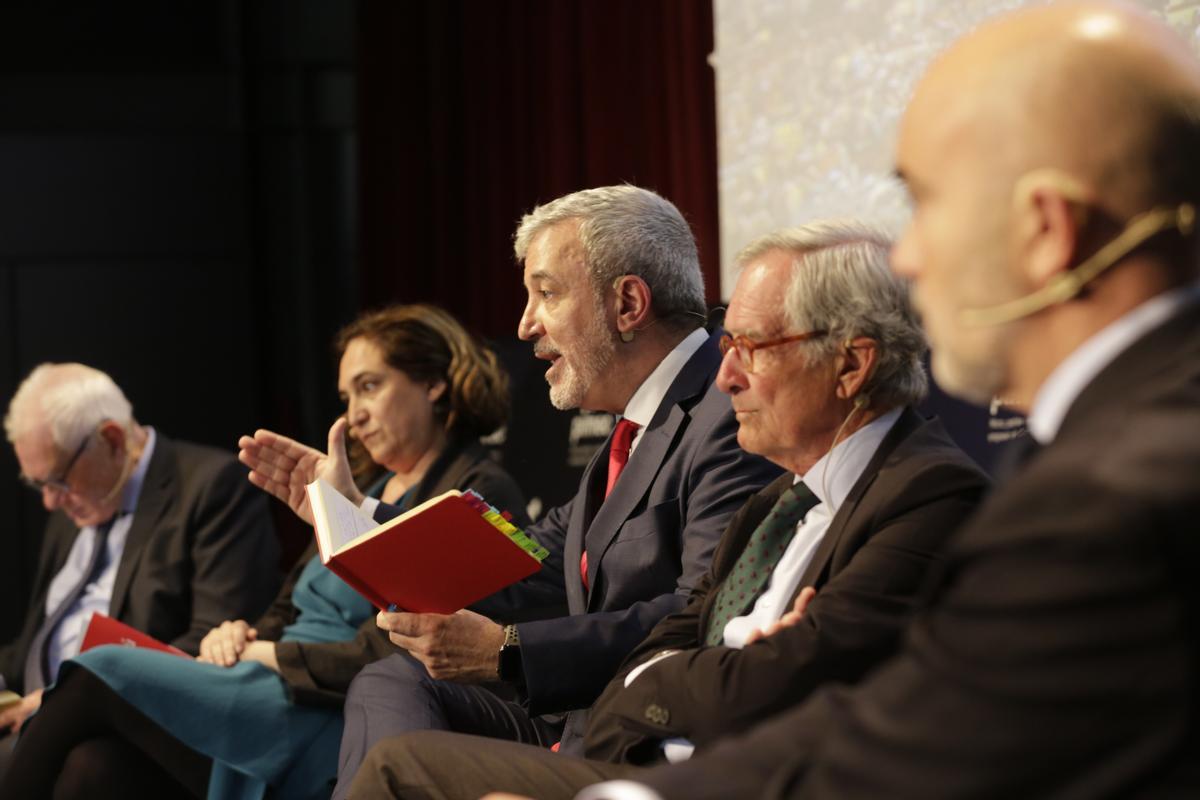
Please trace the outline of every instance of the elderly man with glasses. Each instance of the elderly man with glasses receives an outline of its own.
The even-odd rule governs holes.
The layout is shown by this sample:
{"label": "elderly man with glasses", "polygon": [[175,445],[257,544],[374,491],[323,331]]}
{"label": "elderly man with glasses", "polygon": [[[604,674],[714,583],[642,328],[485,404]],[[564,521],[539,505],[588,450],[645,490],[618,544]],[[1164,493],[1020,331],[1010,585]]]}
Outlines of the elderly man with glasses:
{"label": "elderly man with glasses", "polygon": [[76,655],[93,612],[106,614],[194,655],[204,634],[227,619],[251,618],[264,609],[278,587],[278,548],[265,499],[244,481],[243,471],[231,454],[167,438],[134,420],[130,402],[107,374],[81,364],[42,364],[22,382],[11,402],[3,425],[21,467],[20,479],[40,495],[49,517],[33,581],[29,607],[19,638],[0,647],[0,689],[23,693],[23,699],[0,714],[0,771],[11,750],[14,731],[39,705],[43,687],[54,681],[62,662]]}
{"label": "elderly man with glasses", "polygon": [[824,682],[854,682],[898,647],[904,623],[946,541],[979,500],[988,481],[935,422],[922,419],[913,409],[928,387],[922,363],[926,345],[903,283],[888,273],[888,240],[868,227],[851,223],[817,223],[768,235],[747,247],[737,259],[742,271],[727,313],[717,385],[731,397],[741,447],[789,471],[749,500],[728,525],[708,571],[681,612],[665,617],[630,655],[591,711],[585,739],[587,761],[510,743],[432,732],[385,740],[372,750],[351,788],[350,797],[475,797],[492,788],[543,799],[572,797],[577,789],[601,779],[636,777],[646,766],[688,758],[693,751],[796,704]]}

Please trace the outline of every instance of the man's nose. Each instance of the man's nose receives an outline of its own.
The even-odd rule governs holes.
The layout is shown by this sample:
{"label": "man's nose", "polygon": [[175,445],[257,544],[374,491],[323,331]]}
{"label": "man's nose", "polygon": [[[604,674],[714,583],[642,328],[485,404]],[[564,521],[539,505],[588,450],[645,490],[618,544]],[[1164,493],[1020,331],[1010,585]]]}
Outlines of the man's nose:
{"label": "man's nose", "polygon": [[743,364],[736,348],[731,348],[723,357],[718,372],[716,380],[719,389],[729,395],[735,395],[746,387],[746,375]]}
{"label": "man's nose", "polygon": [[541,337],[546,332],[537,319],[531,304],[528,304],[523,312],[518,325],[518,337],[524,341],[532,341]]}

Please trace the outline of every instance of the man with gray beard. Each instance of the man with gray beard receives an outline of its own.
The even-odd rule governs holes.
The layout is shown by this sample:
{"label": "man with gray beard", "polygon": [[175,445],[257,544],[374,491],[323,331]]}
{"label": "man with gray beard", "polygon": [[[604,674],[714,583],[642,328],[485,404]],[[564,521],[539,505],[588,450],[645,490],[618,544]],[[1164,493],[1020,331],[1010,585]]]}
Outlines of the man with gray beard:
{"label": "man with gray beard", "polygon": [[[378,622],[403,651],[365,668],[354,681],[347,696],[337,796],[343,796],[364,755],[377,740],[415,730],[454,730],[580,752],[587,711],[627,655],[663,616],[682,609],[696,582],[706,573],[715,545],[736,510],[780,472],[779,468],[740,449],[731,405],[714,384],[721,359],[717,338],[706,333],[702,279],[693,234],[675,206],[653,192],[627,185],[580,191],[536,208],[522,220],[515,237],[516,258],[523,263],[528,300],[517,331],[549,365],[546,376],[554,406],[610,412],[620,417],[613,434],[586,469],[575,497],[526,531],[552,552],[537,575],[454,615],[381,613]],[[298,495],[290,489],[298,481],[335,472],[333,458],[314,461],[268,434],[251,454],[252,481],[287,500]],[[567,605],[570,616],[509,625],[520,608]],[[344,480],[334,483],[355,501],[359,499]],[[385,506],[373,510],[377,519],[391,515]],[[566,719],[537,716],[568,711]]]}

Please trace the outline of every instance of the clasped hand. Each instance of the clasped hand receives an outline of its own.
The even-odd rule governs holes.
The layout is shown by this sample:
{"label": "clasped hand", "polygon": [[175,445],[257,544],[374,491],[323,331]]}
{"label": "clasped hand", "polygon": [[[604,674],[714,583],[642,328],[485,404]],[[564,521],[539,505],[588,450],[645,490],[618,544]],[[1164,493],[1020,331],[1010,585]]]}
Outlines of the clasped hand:
{"label": "clasped hand", "polygon": [[227,620],[211,630],[201,641],[199,654],[196,660],[227,667],[236,664],[240,659],[247,644],[257,640],[257,630],[243,620]]}
{"label": "clasped hand", "polygon": [[275,655],[275,645],[271,641],[257,641],[257,630],[243,620],[235,620],[224,622],[209,632],[201,642],[199,654],[195,660],[229,668],[240,661],[257,661],[278,672],[279,668]]}
{"label": "clasped hand", "polygon": [[380,612],[377,617],[377,626],[388,631],[391,642],[407,651],[422,663],[432,678],[463,683],[477,683],[495,680],[497,676],[499,650],[505,639],[503,627],[487,618],[465,609],[449,615],[396,612]]}

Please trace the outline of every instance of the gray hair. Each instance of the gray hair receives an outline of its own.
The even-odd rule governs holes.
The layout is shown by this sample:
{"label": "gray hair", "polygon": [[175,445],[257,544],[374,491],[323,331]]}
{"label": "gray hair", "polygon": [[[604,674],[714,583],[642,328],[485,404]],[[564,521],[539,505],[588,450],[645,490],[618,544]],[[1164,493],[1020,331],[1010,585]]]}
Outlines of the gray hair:
{"label": "gray hair", "polygon": [[134,422],[131,404],[109,375],[97,369],[78,363],[43,363],[35,368],[22,382],[10,402],[4,421],[5,433],[10,443],[26,435],[43,423],[48,427],[53,443],[61,453],[76,447],[105,421],[113,420],[129,431]]}
{"label": "gray hair", "polygon": [[514,249],[517,260],[523,263],[532,241],[538,233],[560,222],[572,219],[579,219],[579,238],[595,291],[599,294],[617,278],[627,274],[641,277],[651,289],[654,310],[660,318],[691,316],[699,325],[706,316],[703,280],[695,241],[690,228],[677,208],[670,202],[652,191],[629,185],[589,189],[569,194],[537,207],[523,217],[515,234]]}
{"label": "gray hair", "polygon": [[755,240],[737,255],[739,267],[770,251],[780,250],[795,255],[793,273],[783,302],[786,319],[799,331],[824,330],[828,335],[807,342],[808,352],[816,358],[830,357],[851,340],[862,335],[878,343],[878,362],[862,391],[883,408],[920,403],[929,388],[922,358],[929,348],[911,300],[908,283],[891,273],[888,264],[891,239],[879,230],[858,221],[822,221],[774,232]]}

